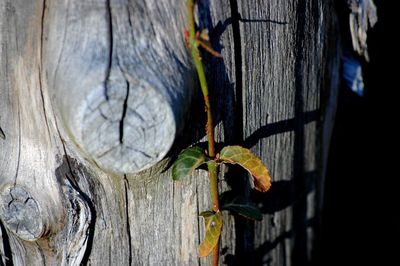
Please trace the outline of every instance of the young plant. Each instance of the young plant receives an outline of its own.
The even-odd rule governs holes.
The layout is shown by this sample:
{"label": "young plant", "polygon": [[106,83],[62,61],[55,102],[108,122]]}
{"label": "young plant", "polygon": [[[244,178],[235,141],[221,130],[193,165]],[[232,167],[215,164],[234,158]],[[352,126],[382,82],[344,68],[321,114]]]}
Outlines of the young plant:
{"label": "young plant", "polygon": [[240,146],[226,146],[216,153],[215,148],[214,129],[213,120],[208,88],[203,65],[199,49],[199,45],[214,56],[221,57],[221,55],[213,49],[210,43],[207,30],[196,31],[194,16],[194,4],[195,0],[187,0],[188,22],[188,29],[185,33],[185,39],[191,53],[197,72],[204,100],[207,117],[206,131],[208,143],[208,147],[207,151],[197,146],[193,146],[183,150],[179,155],[172,168],[173,179],[178,180],[189,175],[203,164],[207,165],[209,177],[212,206],[211,210],[203,212],[199,215],[204,218],[205,226],[205,237],[199,247],[199,255],[203,257],[213,253],[212,265],[218,265],[219,257],[219,244],[223,223],[222,210],[230,210],[251,219],[261,220],[262,216],[259,210],[254,206],[249,204],[243,199],[234,195],[224,193],[221,197],[221,205],[218,187],[218,169],[221,164],[238,164],[249,172],[253,178],[254,186],[256,190],[263,192],[267,191],[271,185],[271,178],[267,168],[260,159],[249,150]]}

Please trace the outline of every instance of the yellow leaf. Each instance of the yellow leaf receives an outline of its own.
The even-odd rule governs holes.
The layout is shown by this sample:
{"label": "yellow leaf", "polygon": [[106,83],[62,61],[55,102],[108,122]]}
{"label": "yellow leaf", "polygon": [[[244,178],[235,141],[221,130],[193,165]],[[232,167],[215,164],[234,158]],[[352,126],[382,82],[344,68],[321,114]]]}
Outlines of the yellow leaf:
{"label": "yellow leaf", "polygon": [[220,151],[219,159],[225,162],[233,164],[239,164],[249,172],[254,178],[254,184],[256,189],[262,192],[266,191],[270,188],[271,184],[271,178],[269,172],[267,168],[264,164],[259,157],[258,157],[248,149],[244,148],[240,146],[226,146]]}
{"label": "yellow leaf", "polygon": [[221,212],[213,213],[215,212],[207,211],[209,212],[204,212],[199,215],[204,217],[205,226],[206,234],[205,232],[205,237],[199,247],[199,256],[202,257],[208,256],[212,251],[217,244],[218,244],[222,228],[223,222],[222,216]]}

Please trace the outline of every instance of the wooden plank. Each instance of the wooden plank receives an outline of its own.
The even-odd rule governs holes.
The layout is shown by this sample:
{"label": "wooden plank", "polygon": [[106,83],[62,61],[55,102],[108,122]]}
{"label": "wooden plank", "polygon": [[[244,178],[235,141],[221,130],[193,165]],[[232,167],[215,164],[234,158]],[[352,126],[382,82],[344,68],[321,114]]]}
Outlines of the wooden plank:
{"label": "wooden plank", "polygon": [[[277,208],[271,208],[266,201],[279,201],[278,197],[289,197],[289,193],[283,196],[284,191],[279,190],[293,188],[291,181],[293,171],[294,143],[294,136],[293,129],[285,130],[281,127],[291,123],[294,127],[295,107],[295,68],[296,56],[294,48],[296,41],[296,5],[292,2],[271,1],[267,4],[262,5],[259,1],[238,1],[238,14],[242,18],[239,22],[240,30],[242,66],[243,109],[244,139],[253,141],[246,143],[247,147],[252,149],[269,167],[273,178],[272,195],[257,195],[265,213],[263,221],[259,223],[255,223],[253,236],[254,246],[247,247],[256,251],[245,250],[244,254],[254,259],[251,264],[262,265],[268,261],[276,265],[283,265],[288,263],[290,256],[290,248],[291,242],[288,236],[291,232],[292,209],[291,202]],[[253,138],[251,137],[257,131],[261,137]],[[263,132],[268,132],[267,136],[263,138]],[[281,199],[281,201],[288,201],[288,199]]]}
{"label": "wooden plank", "polygon": [[[322,187],[317,185],[322,183],[324,173],[320,171],[321,155],[320,134],[322,130],[320,118],[327,110],[321,110],[321,91],[330,90],[332,84],[324,83],[321,73],[325,74],[338,71],[323,64],[330,59],[326,51],[327,47],[337,52],[337,41],[333,44],[324,38],[334,32],[332,13],[333,7],[331,2],[305,1],[270,1],[266,3],[258,1],[237,1],[241,44],[244,132],[245,144],[259,155],[270,168],[274,181],[271,192],[264,195],[256,194],[254,198],[261,206],[265,213],[263,222],[254,224],[254,229],[248,229],[252,232],[255,251],[248,250],[243,252],[254,259],[253,264],[286,265],[304,265],[308,261],[314,239],[313,233],[315,228],[312,224],[316,216],[316,206],[320,200]],[[335,102],[333,93],[331,99]],[[336,75],[335,82],[339,79]]]}

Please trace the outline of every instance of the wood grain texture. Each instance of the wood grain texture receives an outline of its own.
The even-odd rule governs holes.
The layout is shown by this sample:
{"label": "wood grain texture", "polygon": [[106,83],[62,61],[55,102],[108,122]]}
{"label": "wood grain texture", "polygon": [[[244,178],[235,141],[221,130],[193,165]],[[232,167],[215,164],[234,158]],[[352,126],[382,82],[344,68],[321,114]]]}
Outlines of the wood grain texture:
{"label": "wood grain texture", "polygon": [[[200,170],[179,182],[173,182],[169,165],[183,147],[204,140],[204,108],[201,99],[192,103],[188,115],[185,110],[190,103],[191,93],[198,93],[197,82],[182,38],[182,29],[185,25],[185,0],[141,1],[132,0],[86,1],[46,1],[0,0],[0,127],[6,138],[0,138],[0,265],[209,265],[209,258],[197,258],[198,245],[204,236],[203,220],[197,214],[210,208],[207,173]],[[216,124],[217,141],[232,144],[242,144],[257,153],[269,167],[274,182],[271,191],[265,194],[250,192],[246,175],[234,168],[222,169],[220,184],[222,190],[233,190],[250,198],[258,204],[264,214],[264,221],[255,223],[224,213],[221,265],[295,265],[294,261],[307,260],[315,231],[312,223],[318,215],[323,184],[323,164],[335,109],[338,50],[332,1],[227,1],[222,2],[203,0],[199,2],[197,21],[201,28],[208,28],[213,47],[223,55],[223,60],[204,54]],[[162,157],[154,154],[152,163],[139,156],[135,170],[124,168],[132,157],[125,155],[112,164],[112,159],[100,160],[98,150],[116,145],[110,152],[121,153],[129,144],[147,153],[152,145],[168,150],[176,134],[178,138],[166,159],[139,173],[122,174],[147,167]],[[163,120],[156,115],[165,115],[172,122],[159,132],[146,131],[150,144],[137,136],[136,129]],[[139,102],[171,111],[154,114],[152,110],[136,109]],[[138,116],[135,111],[149,116],[136,128],[130,126]]]}
{"label": "wood grain texture", "polygon": [[[262,2],[258,1],[238,1],[238,10],[241,46],[244,131],[245,144],[267,163],[274,181],[271,192],[264,195],[256,194],[255,199],[262,207],[265,214],[263,221],[250,228],[254,251],[250,250],[244,253],[254,258],[254,265],[306,265],[311,258],[316,226],[316,203],[322,199],[314,194],[321,193],[323,176],[320,167],[322,146],[320,141],[323,119],[326,110],[321,110],[321,92],[337,88],[326,84],[323,77],[337,72],[338,65],[326,71],[327,65],[333,59],[332,55],[338,50],[338,40],[333,40],[326,37],[334,33],[334,25],[333,4],[329,1],[304,1],[300,0],[287,2],[275,1]],[[335,94],[329,99],[336,103]],[[336,83],[339,77],[332,76]]]}
{"label": "wood grain texture", "polygon": [[47,15],[48,27],[47,41],[45,47],[47,77],[55,99],[55,106],[59,109],[65,125],[79,147],[101,167],[106,170],[119,173],[134,173],[150,167],[162,159],[170,149],[176,134],[183,126],[184,115],[190,102],[191,90],[189,79],[189,68],[182,34],[184,6],[171,2],[112,0],[101,1],[55,1],[49,2]]}

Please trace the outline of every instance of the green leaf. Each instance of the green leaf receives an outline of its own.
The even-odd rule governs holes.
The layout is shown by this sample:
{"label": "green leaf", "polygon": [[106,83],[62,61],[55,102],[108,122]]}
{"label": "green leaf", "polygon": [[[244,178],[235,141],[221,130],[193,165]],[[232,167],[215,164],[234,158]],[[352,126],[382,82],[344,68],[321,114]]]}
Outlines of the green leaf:
{"label": "green leaf", "polygon": [[263,163],[259,157],[258,157],[249,150],[240,146],[226,146],[220,151],[219,159],[224,162],[234,164],[239,164],[249,172],[254,178],[254,184],[256,189],[262,192],[266,191],[270,188],[271,184],[271,178],[268,171],[267,167]]}
{"label": "green leaf", "polygon": [[199,214],[204,217],[205,227],[205,231],[206,231],[204,240],[202,242],[199,247],[199,256],[202,257],[208,256],[212,251],[214,248],[218,243],[222,229],[223,221],[221,212],[214,213],[214,212],[209,211]]}
{"label": "green leaf", "polygon": [[231,211],[243,216],[249,219],[258,220],[262,220],[262,215],[259,209],[243,197],[236,195],[233,194],[232,191],[228,191],[221,194],[220,199],[221,209]]}
{"label": "green leaf", "polygon": [[208,160],[208,159],[204,153],[204,152],[200,147],[194,146],[183,150],[178,156],[177,160],[174,163],[172,169],[172,174],[173,180],[179,180],[184,177],[189,175],[197,168]]}

